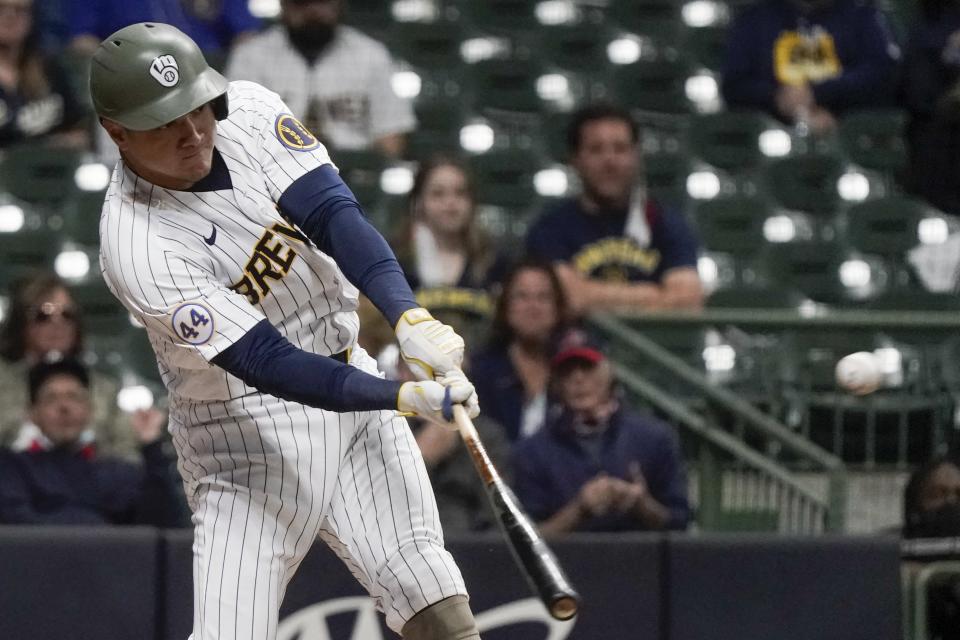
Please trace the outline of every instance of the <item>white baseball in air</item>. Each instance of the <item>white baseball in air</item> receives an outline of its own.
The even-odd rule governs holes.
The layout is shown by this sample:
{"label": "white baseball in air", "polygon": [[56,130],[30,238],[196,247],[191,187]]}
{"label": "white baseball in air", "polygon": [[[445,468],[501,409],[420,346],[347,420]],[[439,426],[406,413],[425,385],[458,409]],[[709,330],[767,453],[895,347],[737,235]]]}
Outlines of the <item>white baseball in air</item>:
{"label": "white baseball in air", "polygon": [[879,361],[875,354],[863,351],[850,354],[842,358],[836,365],[835,374],[837,384],[842,388],[855,395],[865,395],[876,391],[881,385],[883,377]]}

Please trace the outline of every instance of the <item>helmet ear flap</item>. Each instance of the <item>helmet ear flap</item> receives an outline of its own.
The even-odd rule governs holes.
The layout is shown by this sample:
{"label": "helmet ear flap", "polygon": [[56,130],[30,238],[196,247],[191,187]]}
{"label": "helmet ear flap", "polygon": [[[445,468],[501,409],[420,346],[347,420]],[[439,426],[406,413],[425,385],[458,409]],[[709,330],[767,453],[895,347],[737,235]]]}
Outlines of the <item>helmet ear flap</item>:
{"label": "helmet ear flap", "polygon": [[216,120],[223,120],[227,118],[229,112],[228,107],[228,102],[227,93],[223,93],[212,101],[212,107]]}

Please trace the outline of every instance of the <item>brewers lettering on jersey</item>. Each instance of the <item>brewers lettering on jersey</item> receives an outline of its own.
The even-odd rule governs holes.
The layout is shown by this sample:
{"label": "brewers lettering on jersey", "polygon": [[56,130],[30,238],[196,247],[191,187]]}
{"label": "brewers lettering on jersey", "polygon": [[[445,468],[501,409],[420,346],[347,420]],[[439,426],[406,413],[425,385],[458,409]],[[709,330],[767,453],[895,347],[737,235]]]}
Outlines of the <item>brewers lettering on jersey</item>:
{"label": "brewers lettering on jersey", "polygon": [[[460,571],[444,547],[435,503],[421,455],[399,411],[446,423],[456,403],[477,414],[474,389],[460,369],[464,341],[417,305],[392,252],[366,219],[323,147],[274,93],[252,82],[229,82],[207,65],[195,43],[175,28],[155,22],[127,26],[102,42],[92,61],[90,89],[100,121],[122,153],[104,203],[100,224],[102,274],[113,293],[146,328],[170,399],[169,425],[194,522],[194,640],[273,640],[277,637],[278,612],[287,584],[316,538],[322,539],[347,565],[395,631],[410,639],[479,638]],[[358,345],[357,289],[369,296],[396,329],[402,353],[425,379],[401,384],[383,379],[372,359]]]}

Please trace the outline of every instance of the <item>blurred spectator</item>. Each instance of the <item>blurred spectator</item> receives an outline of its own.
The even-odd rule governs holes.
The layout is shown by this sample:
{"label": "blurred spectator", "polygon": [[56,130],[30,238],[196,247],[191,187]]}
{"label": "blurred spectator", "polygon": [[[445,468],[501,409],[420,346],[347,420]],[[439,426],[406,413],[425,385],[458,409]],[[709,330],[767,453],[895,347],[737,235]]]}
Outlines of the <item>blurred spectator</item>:
{"label": "blurred spectator", "polygon": [[761,0],[738,16],[731,27],[722,72],[722,92],[728,107],[763,109],[789,123],[795,123],[815,134],[825,133],[836,128],[836,119],[849,109],[864,107],[876,108],[891,103],[895,85],[894,73],[900,54],[886,19],[870,0]]}
{"label": "blurred spectator", "polygon": [[409,217],[398,241],[394,243],[400,263],[420,305],[431,310],[435,317],[452,326],[466,340],[468,347],[478,346],[482,338],[492,310],[492,301],[488,290],[501,276],[503,264],[489,239],[476,224],[474,187],[463,163],[450,157],[437,156],[421,163],[409,195]]}
{"label": "blurred spectator", "polygon": [[[491,528],[495,524],[483,484],[476,472],[469,454],[457,430],[435,423],[415,418],[407,418],[421,451],[436,498],[443,534],[481,531]],[[509,444],[499,426],[482,415],[473,421],[485,449],[506,483],[510,481],[509,456]],[[401,359],[397,364],[398,380],[405,381],[416,379]]]}
{"label": "blurred spectator", "polygon": [[947,457],[938,457],[914,471],[909,480],[904,493],[904,523],[903,536],[908,539],[915,538],[960,537],[960,467],[957,462]]}
{"label": "blurred spectator", "polygon": [[530,229],[527,241],[529,254],[555,262],[571,308],[576,314],[614,309],[697,308],[701,306],[703,294],[697,270],[697,242],[682,213],[662,206],[646,194],[643,181],[638,127],[626,110],[611,105],[593,104],[574,113],[567,131],[567,144],[571,164],[581,179],[582,192],[579,197],[565,199],[550,207]]}
{"label": "blurred spectator", "polygon": [[612,367],[602,352],[588,341],[566,339],[553,360],[552,387],[558,401],[543,430],[515,445],[513,459],[516,494],[544,533],[554,535],[574,531],[685,530],[690,516],[684,467],[676,435],[670,425],[629,410],[616,392]]}
{"label": "blurred spectator", "polygon": [[[956,460],[943,456],[935,459],[913,471],[904,491],[904,519],[903,538],[927,538],[960,537],[960,468]],[[927,588],[928,607],[927,613],[928,639],[933,640],[960,640],[960,579],[948,576],[944,579],[930,582]],[[910,565],[905,569],[915,573],[924,565]]]}
{"label": "blurred spectator", "polygon": [[483,415],[499,423],[511,441],[530,436],[541,428],[546,417],[547,393],[551,357],[557,341],[567,324],[567,311],[563,289],[550,264],[536,259],[527,259],[517,264],[506,277],[496,306],[490,338],[485,349],[470,360],[470,376],[476,387]]}
{"label": "blurred spectator", "polygon": [[929,0],[921,4],[920,17],[911,34],[904,62],[901,99],[910,116],[907,128],[907,138],[910,160],[907,182],[910,191],[926,199],[939,208],[960,215],[960,182],[957,178],[957,169],[960,165],[960,3],[956,0]]}
{"label": "blurred spectator", "polygon": [[53,58],[42,52],[39,46],[39,35],[33,24],[33,0],[0,0],[0,148],[28,140],[41,140],[51,146],[82,148],[89,145],[86,111],[79,102],[64,68]]}
{"label": "blurred spectator", "polygon": [[163,452],[161,437],[165,423],[164,414],[154,409],[138,412],[131,423],[140,444],[144,463],[143,468],[132,463],[97,455],[94,445],[83,441],[92,414],[88,375],[83,366],[71,359],[51,363],[41,363],[29,371],[30,418],[39,428],[40,434],[27,451],[0,454],[0,524],[143,524],[166,527],[182,525],[184,512],[180,488],[171,471],[171,462]]}
{"label": "blurred spectator", "polygon": [[191,37],[204,52],[208,59],[213,62],[224,57],[235,43],[256,31],[260,25],[259,20],[250,13],[247,0],[158,0],[142,1],[120,0],[75,0],[69,3],[70,48],[82,54],[92,55],[101,41],[121,28],[133,23],[155,21],[173,25]]}
{"label": "blurred spectator", "polygon": [[[11,292],[8,313],[0,329],[0,444],[19,450],[28,447],[37,434],[37,426],[30,423],[23,410],[27,405],[27,372],[32,366],[45,360],[80,356],[83,351],[83,334],[79,312],[64,282],[53,274],[44,272],[29,277],[15,284]],[[128,417],[117,406],[118,383],[111,378],[94,372],[91,377],[93,419],[85,439],[96,442],[101,453],[129,458],[137,456],[137,442],[130,430]]]}
{"label": "blurred spectator", "polygon": [[416,123],[411,104],[395,94],[391,82],[393,64],[389,53],[384,45],[352,27],[340,24],[344,0],[281,0],[281,23],[235,48],[229,59],[225,75],[231,80],[248,80],[257,82],[279,94],[297,117],[328,147],[344,150],[376,149],[391,157],[401,156],[405,146],[405,134],[415,128]]}

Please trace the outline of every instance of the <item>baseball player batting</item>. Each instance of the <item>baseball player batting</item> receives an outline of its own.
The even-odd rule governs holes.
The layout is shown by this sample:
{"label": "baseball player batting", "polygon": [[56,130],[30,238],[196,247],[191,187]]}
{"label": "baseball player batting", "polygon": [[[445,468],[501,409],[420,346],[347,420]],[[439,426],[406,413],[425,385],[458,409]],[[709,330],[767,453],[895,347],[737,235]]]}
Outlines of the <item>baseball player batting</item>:
{"label": "baseball player batting", "polygon": [[[177,29],[157,22],[127,26],[102,41],[91,62],[90,91],[101,123],[121,151],[100,219],[101,269],[111,291],[147,329],[170,399],[169,426],[194,521],[194,640],[271,640],[276,637],[279,607],[290,579],[318,535],[346,564],[385,614],[388,626],[409,640],[479,639],[461,573],[444,546],[434,497],[419,450],[400,411],[442,421],[457,403],[476,416],[476,394],[460,368],[464,341],[417,304],[389,247],[367,220],[322,146],[273,92],[251,82],[231,82],[208,66],[196,44]],[[366,294],[395,327],[401,351],[425,381],[401,383],[383,380],[372,358],[356,345],[358,289]]]}

